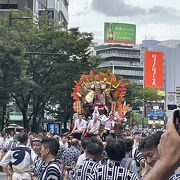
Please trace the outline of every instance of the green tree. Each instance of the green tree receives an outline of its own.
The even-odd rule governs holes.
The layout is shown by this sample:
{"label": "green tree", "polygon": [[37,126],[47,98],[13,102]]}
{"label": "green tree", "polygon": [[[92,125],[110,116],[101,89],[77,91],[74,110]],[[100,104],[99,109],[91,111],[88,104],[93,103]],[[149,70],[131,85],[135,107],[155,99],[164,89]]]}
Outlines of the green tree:
{"label": "green tree", "polygon": [[[140,86],[135,83],[129,82],[128,87],[127,86],[126,98],[127,104],[129,104],[132,109],[132,111],[128,112],[127,113],[127,114],[129,118],[127,123],[128,123],[131,125],[137,125],[142,124],[143,128],[145,126],[147,126],[147,122],[146,115],[147,114],[146,109],[146,105],[148,102],[161,100],[161,96],[158,95],[158,89],[148,88],[143,88],[143,86]],[[144,117],[137,117],[137,115],[133,112],[133,110],[137,110],[141,108],[139,107],[144,107]]]}
{"label": "green tree", "polygon": [[125,99],[126,97],[127,104],[129,104],[133,109],[137,109],[143,106],[149,101],[156,101],[161,100],[161,96],[158,95],[158,89],[148,88],[142,88],[144,87],[136,84],[137,83],[128,82],[127,90]]}
{"label": "green tree", "polygon": [[2,117],[2,128],[6,122],[7,116],[7,102],[8,104],[10,98],[10,94],[13,90],[14,82],[19,78],[21,74],[21,70],[23,66],[23,63],[21,63],[22,50],[23,48],[20,43],[14,40],[15,38],[15,34],[7,30],[7,22],[5,19],[1,19],[0,24],[0,104],[2,111],[1,113]]}
{"label": "green tree", "polygon": [[[12,14],[13,17],[30,16],[31,20],[22,21],[21,19],[13,19],[12,27],[8,28],[5,24],[2,24],[2,29],[5,29],[4,33],[13,41],[17,43],[12,47],[21,47],[22,52],[21,53],[19,65],[23,64],[18,72],[20,73],[19,77],[13,80],[13,85],[9,88],[11,96],[15,99],[16,103],[23,115],[24,127],[28,129],[30,121],[32,120],[32,127],[34,131],[38,130],[40,122],[44,117],[44,113],[49,104],[52,107],[58,105],[59,108],[54,111],[64,111],[65,119],[66,121],[72,113],[72,100],[70,96],[72,89],[74,80],[79,79],[80,75],[87,72],[97,66],[98,63],[96,58],[90,58],[90,53],[89,48],[93,38],[91,33],[79,32],[78,28],[72,28],[68,30],[62,29],[61,25],[52,19],[48,19],[46,15],[34,18],[31,12],[28,13],[18,12]],[[2,38],[2,43],[6,43],[10,40],[7,38]],[[5,60],[3,57],[2,62]],[[50,113],[53,113],[51,109]]]}

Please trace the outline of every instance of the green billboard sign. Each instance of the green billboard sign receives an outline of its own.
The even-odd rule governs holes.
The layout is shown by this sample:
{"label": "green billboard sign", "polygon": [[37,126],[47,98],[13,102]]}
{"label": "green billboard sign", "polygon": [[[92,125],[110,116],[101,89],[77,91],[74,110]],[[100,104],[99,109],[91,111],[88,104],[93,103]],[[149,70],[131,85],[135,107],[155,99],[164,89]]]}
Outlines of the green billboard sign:
{"label": "green billboard sign", "polygon": [[130,44],[135,44],[136,42],[136,25],[132,24],[118,23],[107,23],[107,21],[104,25],[104,43],[113,43]]}

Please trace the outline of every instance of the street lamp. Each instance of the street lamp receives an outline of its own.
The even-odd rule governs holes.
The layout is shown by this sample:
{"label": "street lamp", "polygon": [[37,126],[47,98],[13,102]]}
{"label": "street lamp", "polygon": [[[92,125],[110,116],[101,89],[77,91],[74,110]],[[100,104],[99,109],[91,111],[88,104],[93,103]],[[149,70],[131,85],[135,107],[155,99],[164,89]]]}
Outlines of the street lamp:
{"label": "street lamp", "polygon": [[9,28],[12,27],[12,20],[15,19],[20,19],[24,20],[31,19],[31,17],[21,16],[23,17],[12,17],[12,14],[10,12],[8,20],[9,22],[9,26],[8,24]]}

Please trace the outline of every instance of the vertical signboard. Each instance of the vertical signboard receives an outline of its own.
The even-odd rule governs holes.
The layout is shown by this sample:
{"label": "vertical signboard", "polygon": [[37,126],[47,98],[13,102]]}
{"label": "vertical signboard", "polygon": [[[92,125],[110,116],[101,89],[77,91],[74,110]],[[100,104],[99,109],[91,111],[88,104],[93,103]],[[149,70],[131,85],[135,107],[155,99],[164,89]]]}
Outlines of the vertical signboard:
{"label": "vertical signboard", "polygon": [[104,42],[107,43],[118,43],[127,44],[131,44],[131,45],[136,43],[136,25],[132,24],[118,23],[105,23],[104,26]]}
{"label": "vertical signboard", "polygon": [[145,54],[145,63],[144,72],[145,70],[144,77],[144,87],[159,88],[164,88],[164,68],[163,57],[163,53],[161,52],[146,51]]}

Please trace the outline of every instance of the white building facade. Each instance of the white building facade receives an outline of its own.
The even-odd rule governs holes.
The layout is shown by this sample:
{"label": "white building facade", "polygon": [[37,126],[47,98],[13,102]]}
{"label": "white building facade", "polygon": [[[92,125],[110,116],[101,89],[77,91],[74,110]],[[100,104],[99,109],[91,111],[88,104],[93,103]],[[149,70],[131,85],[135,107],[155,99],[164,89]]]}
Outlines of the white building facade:
{"label": "white building facade", "polygon": [[141,53],[139,48],[136,48],[132,46],[126,46],[118,44],[110,44],[106,45],[102,45],[95,47],[96,55],[100,56],[103,60],[103,62],[98,66],[101,68],[108,68],[112,69],[113,73],[124,78],[134,82],[140,85],[143,85],[143,62],[141,62]]}

